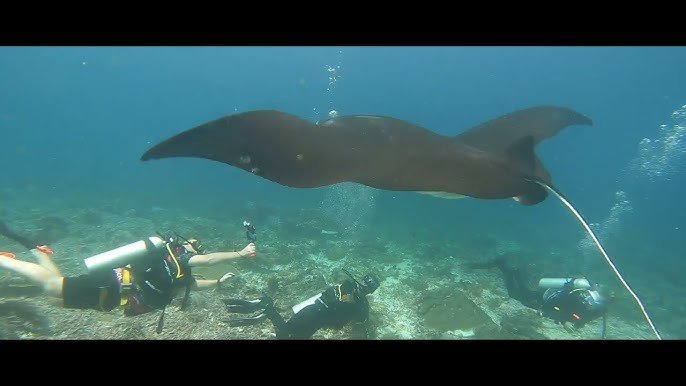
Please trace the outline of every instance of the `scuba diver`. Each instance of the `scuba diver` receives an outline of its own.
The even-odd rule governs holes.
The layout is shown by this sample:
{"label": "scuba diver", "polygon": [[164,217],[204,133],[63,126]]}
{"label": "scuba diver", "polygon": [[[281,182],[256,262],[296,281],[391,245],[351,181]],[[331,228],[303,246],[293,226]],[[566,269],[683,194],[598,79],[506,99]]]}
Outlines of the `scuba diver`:
{"label": "scuba diver", "polygon": [[592,284],[584,277],[554,278],[541,278],[537,289],[528,288],[529,281],[527,272],[521,268],[507,264],[505,256],[501,256],[492,261],[484,264],[470,264],[470,268],[480,269],[496,267],[502,272],[509,296],[527,307],[537,310],[540,315],[551,319],[555,322],[564,326],[566,330],[578,329],[590,322],[602,317],[601,334],[602,339],[606,338],[607,321],[606,316],[608,306],[615,301],[615,294],[599,284]]}
{"label": "scuba diver", "polygon": [[192,267],[214,265],[233,259],[255,255],[255,245],[250,243],[240,251],[206,253],[200,241],[194,238],[187,239],[173,233],[164,236],[152,237],[92,256],[84,260],[88,273],[73,277],[64,277],[51,259],[51,253],[35,248],[30,250],[38,259],[38,264],[17,260],[15,255],[9,252],[0,252],[0,267],[20,274],[42,286],[46,293],[61,300],[64,308],[91,309],[103,311],[110,311],[115,308],[123,309],[125,315],[134,316],[161,309],[157,332],[161,332],[165,308],[174,298],[180,289],[186,289],[181,308],[185,308],[191,289],[203,289],[218,288],[227,280],[235,276],[232,272],[227,273],[217,280],[195,279],[191,273]]}
{"label": "scuba diver", "polygon": [[351,322],[356,321],[363,322],[367,320],[369,311],[369,304],[366,296],[374,292],[379,286],[379,281],[373,274],[366,274],[360,283],[345,270],[343,270],[350,278],[328,288],[324,291],[292,307],[294,315],[286,322],[275,307],[272,299],[266,295],[254,300],[230,299],[224,299],[227,311],[233,313],[253,313],[248,317],[223,320],[233,327],[255,324],[268,319],[274,324],[277,339],[308,339],[316,332],[323,328],[334,328],[339,329]]}

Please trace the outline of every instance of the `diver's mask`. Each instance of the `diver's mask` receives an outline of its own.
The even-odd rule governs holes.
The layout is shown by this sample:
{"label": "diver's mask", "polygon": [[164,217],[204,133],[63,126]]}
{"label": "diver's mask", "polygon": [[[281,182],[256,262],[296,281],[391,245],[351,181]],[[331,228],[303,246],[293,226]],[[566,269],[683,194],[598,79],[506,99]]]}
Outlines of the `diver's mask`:
{"label": "diver's mask", "polygon": [[371,274],[368,274],[363,277],[361,284],[361,291],[365,295],[367,295],[373,293],[379,286],[379,282],[377,278]]}

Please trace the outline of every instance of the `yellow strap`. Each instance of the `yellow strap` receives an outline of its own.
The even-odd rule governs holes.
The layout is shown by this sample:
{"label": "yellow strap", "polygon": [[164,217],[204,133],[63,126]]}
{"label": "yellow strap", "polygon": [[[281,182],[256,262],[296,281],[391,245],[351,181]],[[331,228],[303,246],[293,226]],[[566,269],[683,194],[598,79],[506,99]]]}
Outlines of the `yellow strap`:
{"label": "yellow strap", "polygon": [[122,271],[122,279],[121,283],[124,285],[129,285],[132,283],[132,279],[130,271],[127,269],[123,268]]}
{"label": "yellow strap", "polygon": [[131,290],[132,278],[131,272],[125,268],[121,269],[122,276],[121,283],[122,287],[121,288],[120,307],[126,306],[128,303],[128,296]]}
{"label": "yellow strap", "polygon": [[166,247],[169,252],[176,266],[177,270],[177,274],[176,279],[181,278],[184,274],[182,271],[178,261],[176,257],[172,251],[169,245],[167,242]]}

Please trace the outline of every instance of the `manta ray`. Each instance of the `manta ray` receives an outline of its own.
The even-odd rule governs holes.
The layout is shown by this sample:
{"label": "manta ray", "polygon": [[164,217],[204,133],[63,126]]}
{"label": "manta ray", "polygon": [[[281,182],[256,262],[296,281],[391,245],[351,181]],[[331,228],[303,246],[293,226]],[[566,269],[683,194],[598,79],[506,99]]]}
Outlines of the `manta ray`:
{"label": "manta ray", "polygon": [[314,188],[345,182],[353,182],[380,189],[395,191],[413,191],[446,198],[466,196],[481,199],[513,199],[523,205],[535,205],[543,201],[550,190],[567,206],[589,234],[620,280],[638,303],[656,335],[660,337],[638,298],[618,272],[593,232],[581,215],[554,185],[551,176],[535,153],[536,145],[567,127],[575,125],[594,125],[589,117],[568,108],[556,106],[538,106],[512,112],[483,123],[455,136],[442,135],[410,122],[386,116],[356,115],[335,117],[321,122],[313,122],[277,110],[259,110],[228,115],[182,132],[150,148],[141,157],[142,161],[175,157],[203,158],[231,165],[282,185],[297,188]]}
{"label": "manta ray", "polygon": [[467,196],[484,199],[512,198],[524,205],[535,205],[546,198],[546,190],[536,180],[552,186],[551,177],[533,151],[536,144],[570,125],[592,125],[591,119],[567,108],[544,106],[518,111],[482,124],[455,137],[441,135],[405,121],[389,117],[364,115],[336,117],[319,123],[314,123],[286,113],[270,110],[252,111],[223,117],[181,133],[153,147],[142,156],[142,161],[172,157],[200,157],[228,164],[285,186],[300,188],[313,188],[349,181],[384,190],[415,191],[445,197]]}

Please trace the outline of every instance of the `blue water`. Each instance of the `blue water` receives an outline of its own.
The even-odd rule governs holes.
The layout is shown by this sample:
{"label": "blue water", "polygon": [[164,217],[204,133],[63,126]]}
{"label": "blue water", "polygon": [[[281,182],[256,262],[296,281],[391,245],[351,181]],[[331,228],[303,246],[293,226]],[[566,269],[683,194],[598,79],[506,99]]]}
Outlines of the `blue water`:
{"label": "blue water", "polygon": [[[644,138],[660,139],[659,125],[672,125],[671,114],[686,103],[686,48],[680,47],[1,47],[0,52],[0,132],[3,138],[2,187],[19,190],[31,186],[46,196],[73,197],[124,197],[141,205],[169,204],[209,211],[218,202],[270,201],[286,208],[315,207],[327,195],[327,188],[304,190],[283,187],[227,165],[196,159],[175,159],[147,162],[138,161],[142,153],[154,144],[181,131],[228,114],[257,109],[277,109],[313,120],[324,119],[332,108],[343,114],[387,115],[412,122],[449,136],[508,112],[532,106],[553,104],[569,107],[593,118],[594,127],[574,126],[538,146],[537,152],[558,186],[591,222],[602,223],[616,203],[616,191],[626,191],[633,208],[608,235],[608,250],[639,267],[679,267],[685,248],[683,233],[685,166],[683,141],[666,163],[672,168],[668,177],[652,181],[626,168],[639,156],[639,141]],[[574,250],[584,234],[563,206],[552,198],[535,207],[523,207],[512,201],[444,200],[403,192],[377,192],[369,222],[384,235],[402,237],[417,228],[435,236],[468,238],[477,233],[503,234],[542,250]],[[336,81],[330,84],[328,66],[335,68]]]}

